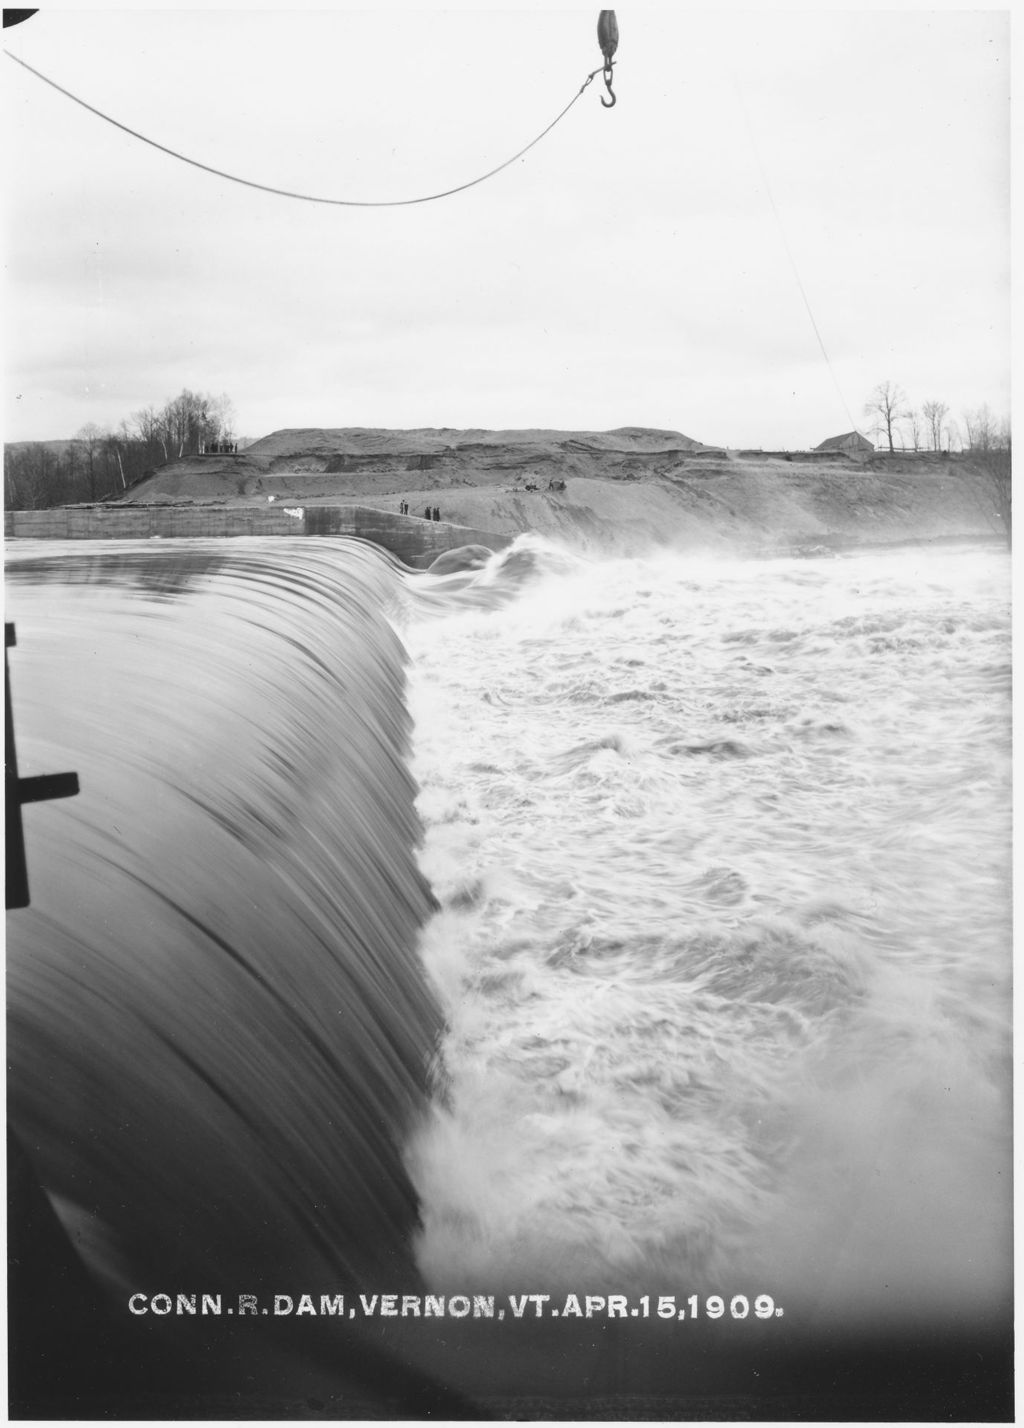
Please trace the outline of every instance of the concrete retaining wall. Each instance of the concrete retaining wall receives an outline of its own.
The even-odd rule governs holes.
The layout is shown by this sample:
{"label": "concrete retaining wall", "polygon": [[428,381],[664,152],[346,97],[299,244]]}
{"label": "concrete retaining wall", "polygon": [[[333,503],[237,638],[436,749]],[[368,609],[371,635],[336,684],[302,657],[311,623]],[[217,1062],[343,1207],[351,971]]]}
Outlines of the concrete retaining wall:
{"label": "concrete retaining wall", "polygon": [[155,506],[109,507],[66,507],[44,510],[4,511],[4,534],[7,539],[127,539],[256,536],[355,536],[380,545],[406,563],[420,565],[445,551],[473,543],[495,551],[510,545],[512,537],[359,506],[288,506],[284,503],[258,507],[177,507]]}

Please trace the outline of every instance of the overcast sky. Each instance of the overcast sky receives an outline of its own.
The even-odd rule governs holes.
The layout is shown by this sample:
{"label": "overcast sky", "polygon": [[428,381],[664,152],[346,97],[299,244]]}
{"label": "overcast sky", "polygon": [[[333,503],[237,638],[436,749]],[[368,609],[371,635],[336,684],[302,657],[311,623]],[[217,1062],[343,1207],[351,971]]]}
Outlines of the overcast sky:
{"label": "overcast sky", "polygon": [[[327,207],[255,191],[185,165],[99,120],[3,56],[7,303],[4,429],[7,440],[69,437],[87,421],[107,427],[188,387],[232,398],[240,436],[299,426],[671,428],[710,444],[798,448],[871,421],[862,414],[870,390],[886,377],[903,385],[913,404],[940,398],[957,414],[985,402],[1000,414],[1009,410],[1009,23],[1004,11],[701,11],[637,6],[618,11],[617,107],[602,109],[600,76],[541,144],[495,178],[442,201],[392,208]],[[124,124],[199,161],[255,181],[325,197],[369,200],[414,198],[464,183],[507,159],[548,125],[599,63],[595,11],[377,9],[371,11],[46,10],[4,33],[5,48]]]}

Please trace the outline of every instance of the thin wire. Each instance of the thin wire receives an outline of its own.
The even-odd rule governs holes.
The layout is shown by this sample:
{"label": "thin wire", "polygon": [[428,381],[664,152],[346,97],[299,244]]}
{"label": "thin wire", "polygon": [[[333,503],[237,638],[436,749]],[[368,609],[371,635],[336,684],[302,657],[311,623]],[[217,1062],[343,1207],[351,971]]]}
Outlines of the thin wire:
{"label": "thin wire", "polygon": [[827,352],[799,272],[795,258],[789,243],[785,227],[773,196],[771,187],[754,134],[745,102],[734,80],[733,85],[743,116],[748,135],[755,157],[794,277],[823,357],[850,425],[851,432],[857,430],[856,423],[851,413]]}
{"label": "thin wire", "polygon": [[90,112],[131,136],[187,164],[232,182],[275,195],[306,202],[336,206],[377,207],[406,206],[429,202],[456,194],[479,184],[499,173],[520,158],[541,141],[565,116],[582,95],[597,74],[602,73],[602,66],[589,74],[577,93],[549,125],[528,144],[506,161],[471,181],[443,191],[415,198],[380,201],[327,198],[286,190],[257,182],[223,171],[189,157],[138,132],[90,104],[54,81],[8,50],[6,55],[45,83]]}

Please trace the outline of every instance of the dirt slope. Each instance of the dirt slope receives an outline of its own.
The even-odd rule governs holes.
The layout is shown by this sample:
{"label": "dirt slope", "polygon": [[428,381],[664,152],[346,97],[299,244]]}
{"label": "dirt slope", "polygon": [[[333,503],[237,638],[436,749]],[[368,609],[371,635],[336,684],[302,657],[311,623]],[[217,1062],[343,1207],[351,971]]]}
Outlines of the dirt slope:
{"label": "dirt slope", "polygon": [[868,463],[820,454],[738,454],[702,445],[680,433],[631,427],[608,432],[336,429],[302,429],[274,432],[235,457],[212,456],[173,462],[127,492],[121,503],[260,505],[279,500],[290,505],[367,504],[396,512],[405,499],[413,516],[438,506],[443,520],[499,533],[538,532],[584,550],[634,551],[661,543],[690,548],[744,548],[941,538],[999,534],[984,481],[968,460],[956,457],[877,457]]}

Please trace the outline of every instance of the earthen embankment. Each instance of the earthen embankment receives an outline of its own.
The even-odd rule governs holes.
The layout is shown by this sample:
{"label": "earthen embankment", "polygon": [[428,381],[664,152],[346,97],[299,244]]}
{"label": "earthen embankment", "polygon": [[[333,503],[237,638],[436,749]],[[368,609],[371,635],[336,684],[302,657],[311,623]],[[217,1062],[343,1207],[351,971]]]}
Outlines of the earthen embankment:
{"label": "earthen embankment", "polygon": [[[493,546],[530,531],[589,554],[632,554],[660,545],[678,549],[751,550],[1004,536],[990,480],[972,457],[937,453],[851,457],[837,452],[738,452],[703,444],[677,431],[624,427],[609,431],[305,428],[276,431],[237,454],[193,457],[169,463],[102,507],[74,507],[60,513],[19,512],[6,524],[9,536],[63,532],[72,537],[99,535],[361,534],[417,562],[457,543]],[[425,509],[440,510],[440,522],[424,520]]]}

